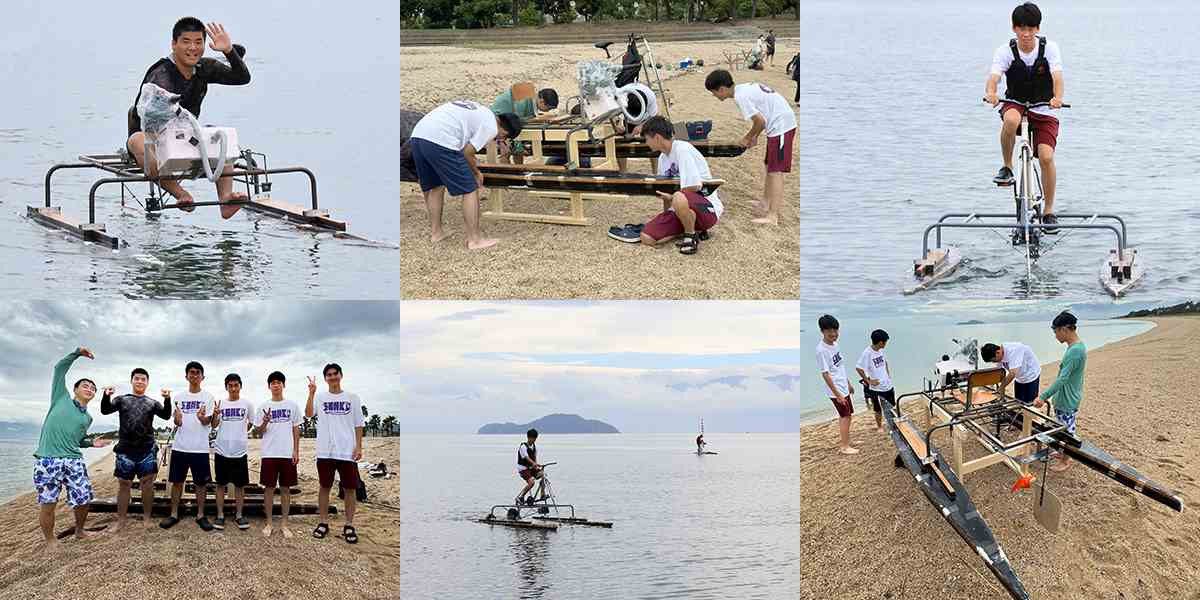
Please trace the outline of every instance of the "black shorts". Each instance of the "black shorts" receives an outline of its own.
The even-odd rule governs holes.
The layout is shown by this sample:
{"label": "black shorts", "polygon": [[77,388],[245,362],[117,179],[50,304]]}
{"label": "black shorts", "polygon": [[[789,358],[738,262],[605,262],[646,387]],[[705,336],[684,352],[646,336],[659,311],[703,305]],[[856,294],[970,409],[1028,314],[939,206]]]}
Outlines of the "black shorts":
{"label": "black shorts", "polygon": [[248,463],[248,459],[246,455],[235,458],[228,458],[223,456],[218,453],[214,457],[215,482],[220,486],[224,486],[231,483],[236,487],[244,487],[249,484]]}
{"label": "black shorts", "polygon": [[196,485],[205,485],[211,481],[208,453],[194,453],[172,450],[168,477],[168,481],[172,483],[184,483],[190,469],[193,481]]}
{"label": "black shorts", "polygon": [[882,411],[880,399],[886,399],[895,405],[895,394],[894,389],[883,391],[874,391],[867,387],[864,391],[865,399],[867,404],[876,414],[880,414]]}
{"label": "black shorts", "polygon": [[1014,382],[1014,398],[1025,404],[1033,404],[1037,399],[1039,394],[1040,384],[1040,377],[1028,383]]}

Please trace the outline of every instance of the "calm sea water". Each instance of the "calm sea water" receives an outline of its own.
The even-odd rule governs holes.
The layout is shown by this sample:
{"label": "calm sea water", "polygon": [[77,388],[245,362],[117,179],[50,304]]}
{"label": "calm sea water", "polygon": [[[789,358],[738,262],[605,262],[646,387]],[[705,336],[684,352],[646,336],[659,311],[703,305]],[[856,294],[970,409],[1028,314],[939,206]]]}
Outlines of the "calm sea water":
{"label": "calm sea water", "polygon": [[435,435],[404,434],[401,441],[402,525],[401,579],[405,598],[654,598],[796,598],[799,594],[799,435],[793,434],[707,433],[706,440],[719,455],[695,456],[693,434],[543,435],[538,444],[541,461],[559,461],[550,470],[560,503],[573,503],[580,517],[615,522],[613,529],[565,527],[553,532],[511,529],[472,522],[495,504],[510,503],[522,485],[515,473],[515,452],[523,436]]}
{"label": "calm sea water", "polygon": [[[33,463],[33,455],[38,443],[37,435],[30,437],[0,437],[0,463],[7,466],[0,470],[0,503],[6,502],[16,496],[32,491]],[[111,452],[111,446],[103,448],[90,448],[82,449],[85,459],[90,465]],[[94,478],[97,474],[92,470],[91,474]]]}
{"label": "calm sea water", "polygon": [[[215,207],[202,207],[189,215],[174,210],[150,220],[139,210],[120,210],[118,190],[112,187],[98,204],[97,218],[133,245],[119,252],[90,247],[26,219],[26,205],[43,203],[43,177],[51,164],[75,161],[80,153],[112,153],[125,142],[126,112],[149,65],[169,52],[171,26],[187,7],[148,4],[126,11],[104,3],[72,3],[70,7],[20,0],[9,4],[0,31],[0,195],[0,295],[26,294],[31,288],[48,293],[87,293],[109,296],[195,298],[257,297],[395,299],[399,281],[398,234],[398,101],[397,5],[388,3],[268,2],[207,2],[198,18],[223,22],[235,42],[245,44],[252,81],[247,87],[211,86],[200,122],[236,126],[241,145],[268,154],[270,167],[305,165],[317,175],[320,205],[350,223],[350,231],[384,243],[376,245],[334,239],[244,211],[228,221],[221,220]],[[55,174],[53,202],[73,217],[86,219],[87,191],[100,172],[71,171]],[[306,178],[274,177],[273,197],[297,204],[308,202]],[[215,200],[214,186],[205,180],[184,185],[199,199]],[[144,184],[132,188],[144,197]]]}
{"label": "calm sea water", "polygon": [[[951,232],[947,236],[972,260],[955,280],[908,299],[899,296],[913,259],[920,257],[922,228],[945,213],[967,210],[1002,211],[1012,209],[1011,193],[989,182],[1000,165],[997,114],[980,101],[993,51],[1010,39],[1012,1],[895,3],[876,0],[849,2],[805,0],[802,9],[802,106],[800,160],[802,179],[801,284],[806,304],[903,307],[986,298],[1048,298],[1060,303],[1109,301],[1097,282],[1097,269],[1112,242],[1111,235],[1072,233],[1043,258],[1032,282],[1025,282],[1025,261],[1006,240],[984,230]],[[1130,239],[1150,269],[1129,301],[1195,298],[1200,290],[1200,263],[1194,260],[1200,232],[1200,139],[1193,133],[1200,127],[1195,28],[1200,6],[1187,2],[1121,3],[1108,1],[1043,4],[1043,34],[1058,42],[1063,52],[1066,100],[1074,107],[1059,112],[1062,125],[1056,158],[1059,175],[1057,211],[1118,213],[1128,220]]]}

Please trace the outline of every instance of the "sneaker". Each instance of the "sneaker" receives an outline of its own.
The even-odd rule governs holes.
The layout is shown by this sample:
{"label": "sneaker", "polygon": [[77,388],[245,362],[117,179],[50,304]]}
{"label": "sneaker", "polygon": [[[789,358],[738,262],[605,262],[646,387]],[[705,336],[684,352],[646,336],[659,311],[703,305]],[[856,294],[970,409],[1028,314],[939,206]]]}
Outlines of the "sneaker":
{"label": "sneaker", "polygon": [[237,517],[235,521],[239,529],[244,530],[249,529],[250,525],[249,520],[244,517]]}
{"label": "sneaker", "polygon": [[209,521],[206,517],[201,517],[196,520],[197,525],[204,531],[208,532],[213,530],[214,526]]}
{"label": "sneaker", "polygon": [[1003,186],[1013,185],[1015,182],[1015,178],[1011,168],[1005,166],[1000,168],[995,177],[993,177],[993,182],[998,185]]}
{"label": "sneaker", "polygon": [[212,523],[212,527],[217,530],[224,530],[225,519],[222,515],[222,517],[217,517]]}
{"label": "sneaker", "polygon": [[[1057,217],[1053,214],[1044,214],[1041,220],[1044,225],[1053,225],[1057,224]],[[1042,230],[1048,235],[1055,235],[1059,233],[1059,229],[1056,227],[1047,227]]]}
{"label": "sneaker", "polygon": [[611,238],[626,243],[639,243],[641,240],[642,225],[638,225],[630,226],[629,225],[619,228],[614,226],[610,228],[607,235]]}

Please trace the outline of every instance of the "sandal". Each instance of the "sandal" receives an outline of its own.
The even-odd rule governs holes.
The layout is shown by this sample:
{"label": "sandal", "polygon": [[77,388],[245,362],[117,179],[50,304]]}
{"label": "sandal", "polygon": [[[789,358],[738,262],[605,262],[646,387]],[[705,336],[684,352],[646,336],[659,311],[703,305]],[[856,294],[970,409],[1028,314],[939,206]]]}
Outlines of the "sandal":
{"label": "sandal", "polygon": [[681,254],[690,255],[697,254],[699,242],[698,237],[694,234],[685,234],[677,243],[677,245]]}
{"label": "sandal", "polygon": [[320,523],[314,530],[312,534],[314,538],[320,539],[324,539],[328,533],[329,529],[329,525],[325,523]]}
{"label": "sandal", "polygon": [[[699,241],[707,241],[710,237],[707,230],[703,230],[698,232],[697,236],[696,236]],[[676,240],[675,245],[678,247],[682,246],[682,239]]]}
{"label": "sandal", "polygon": [[175,516],[170,516],[165,519],[159,523],[159,527],[163,529],[169,529],[179,522],[179,518]]}
{"label": "sandal", "polygon": [[354,527],[350,525],[345,525],[343,529],[343,537],[347,543],[356,544],[358,540],[358,536],[357,535]]}

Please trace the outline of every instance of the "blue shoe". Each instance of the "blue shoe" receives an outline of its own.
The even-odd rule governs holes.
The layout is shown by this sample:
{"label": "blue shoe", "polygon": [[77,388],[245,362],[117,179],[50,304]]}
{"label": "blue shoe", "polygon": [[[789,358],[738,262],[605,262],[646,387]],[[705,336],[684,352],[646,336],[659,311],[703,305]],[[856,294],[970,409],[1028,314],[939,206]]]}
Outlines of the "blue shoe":
{"label": "blue shoe", "polygon": [[615,226],[610,227],[607,235],[611,238],[626,243],[639,243],[641,240],[641,233],[643,226],[639,225],[628,224],[624,227],[619,228]]}

